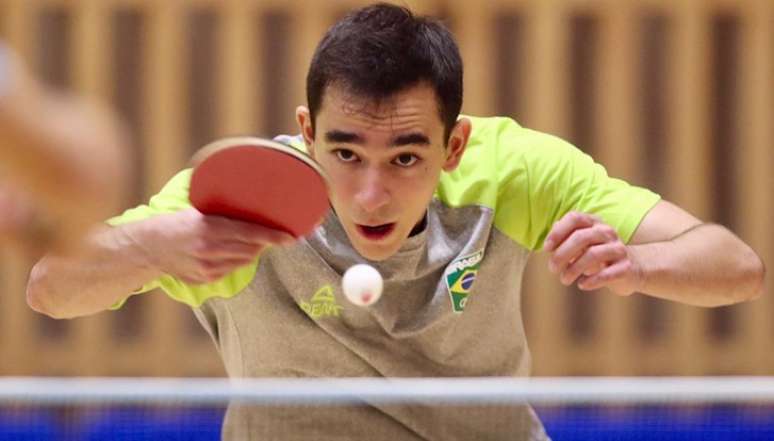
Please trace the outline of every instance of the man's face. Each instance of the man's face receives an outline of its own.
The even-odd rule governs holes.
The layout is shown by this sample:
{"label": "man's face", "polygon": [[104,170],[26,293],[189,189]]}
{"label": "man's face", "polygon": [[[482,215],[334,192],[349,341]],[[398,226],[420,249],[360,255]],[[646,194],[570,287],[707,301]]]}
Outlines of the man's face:
{"label": "man's face", "polygon": [[458,165],[470,130],[469,122],[457,123],[448,144],[443,139],[444,127],[439,115],[435,92],[430,86],[419,84],[383,101],[378,105],[366,99],[355,97],[334,85],[327,88],[312,132],[308,110],[302,107],[297,110],[297,118],[311,154],[326,171],[330,179],[331,203],[353,246],[366,259],[377,261],[386,259],[396,253],[415,226],[422,220],[437,184],[442,170],[451,171]]}

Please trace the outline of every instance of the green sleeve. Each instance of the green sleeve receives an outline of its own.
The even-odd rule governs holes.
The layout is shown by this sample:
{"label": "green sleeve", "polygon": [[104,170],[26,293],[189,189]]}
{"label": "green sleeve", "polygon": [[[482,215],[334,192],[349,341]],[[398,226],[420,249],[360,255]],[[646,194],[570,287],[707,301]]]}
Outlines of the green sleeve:
{"label": "green sleeve", "polygon": [[[253,263],[237,269],[224,277],[212,283],[195,285],[187,284],[172,276],[165,275],[144,285],[132,294],[144,293],[156,288],[161,288],[167,295],[173,299],[193,307],[198,307],[208,299],[214,297],[222,297],[227,298],[235,296],[245,288],[253,278],[257,270],[258,258]],[[188,195],[189,185],[192,171],[188,169],[180,172],[171,179],[158,194],[152,197],[147,205],[142,205],[128,210],[119,216],[110,219],[106,222],[112,226],[118,226],[124,224],[144,220],[159,215],[174,213],[191,207]],[[125,303],[125,299],[115,305],[110,309],[118,309]]]}
{"label": "green sleeve", "polygon": [[554,223],[571,210],[597,215],[614,228],[625,243],[629,241],[634,232],[649,210],[660,200],[660,196],[648,190],[608,176],[603,166],[594,162],[592,158],[567,142],[555,137],[523,128],[512,122],[506,123],[497,132],[498,193],[495,222],[496,227],[528,249],[539,249]]}

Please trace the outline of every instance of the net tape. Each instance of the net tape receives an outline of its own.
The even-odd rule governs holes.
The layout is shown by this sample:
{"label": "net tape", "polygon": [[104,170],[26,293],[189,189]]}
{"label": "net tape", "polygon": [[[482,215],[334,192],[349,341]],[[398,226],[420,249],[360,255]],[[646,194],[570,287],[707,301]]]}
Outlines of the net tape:
{"label": "net tape", "polygon": [[2,377],[0,381],[0,402],[39,404],[159,403],[182,402],[193,404],[227,404],[232,401],[250,404],[355,404],[367,401],[372,403],[399,404],[418,402],[444,404],[514,404],[519,403],[542,404],[652,404],[663,403],[680,404],[703,403],[774,403],[774,377],[611,377],[511,378],[495,377],[473,378],[341,378],[332,379],[304,378],[217,379],[213,378],[100,378]]}

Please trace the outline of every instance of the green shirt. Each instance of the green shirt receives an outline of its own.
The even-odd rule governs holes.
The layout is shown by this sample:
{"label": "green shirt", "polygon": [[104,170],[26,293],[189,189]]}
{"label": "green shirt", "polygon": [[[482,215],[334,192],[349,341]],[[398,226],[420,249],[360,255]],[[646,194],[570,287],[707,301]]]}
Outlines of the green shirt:
{"label": "green shirt", "polygon": [[[366,309],[348,303],[340,289],[341,275],[349,266],[365,261],[353,248],[334,213],[310,235],[293,246],[266,249],[256,261],[211,284],[187,285],[170,274],[147,284],[139,293],[158,287],[177,300],[190,305],[215,342],[230,376],[391,377],[528,376],[530,359],[521,317],[521,280],[530,252],[539,249],[553,224],[571,210],[593,213],[615,228],[622,240],[628,241],[647,212],[659,201],[659,195],[607,176],[604,168],[573,146],[557,138],[521,127],[508,118],[471,118],[473,128],[467,149],[457,170],[443,174],[427,212],[427,228],[409,238],[394,256],[373,264],[385,278],[384,292],[378,303]],[[319,413],[325,425],[304,424],[309,414],[281,410],[259,414],[243,408],[230,408],[223,432],[227,439],[251,439],[265,435],[281,436],[288,427],[305,429],[296,439],[323,439],[334,426],[344,439],[546,439],[541,425],[530,408],[517,406],[484,415],[472,411],[463,418],[453,409],[424,406],[394,406]],[[191,170],[179,172],[146,206],[137,207],[110,221],[114,226],[190,207],[187,196]],[[281,137],[277,139],[303,149],[301,137]]]}
{"label": "green shirt", "polygon": [[[627,243],[643,217],[660,198],[657,194],[608,176],[604,168],[587,155],[568,143],[556,137],[524,128],[508,118],[484,118],[468,117],[474,125],[467,149],[459,167],[454,171],[442,175],[434,197],[449,207],[480,205],[495,210],[494,227],[528,250],[539,250],[553,224],[568,212],[574,210],[597,215],[616,229],[623,241]],[[187,285],[168,275],[145,285],[137,294],[161,287],[171,298],[196,307],[211,297],[231,297],[237,294],[250,282],[257,268],[258,258],[254,264],[239,269],[217,282],[203,285]],[[111,226],[142,220],[156,215],[170,213],[192,207],[187,195],[192,169],[186,169],[175,175],[159,193],[151,198],[148,204],[135,207],[108,221]],[[306,149],[299,136],[279,138],[300,150]]]}

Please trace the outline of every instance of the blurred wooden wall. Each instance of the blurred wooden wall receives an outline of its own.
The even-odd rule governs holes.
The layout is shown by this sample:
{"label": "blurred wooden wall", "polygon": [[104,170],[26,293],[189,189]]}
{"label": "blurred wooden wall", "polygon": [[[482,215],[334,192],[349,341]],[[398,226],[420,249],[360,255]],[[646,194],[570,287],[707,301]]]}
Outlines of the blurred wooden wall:
{"label": "blurred wooden wall", "polygon": [[[774,3],[770,0],[439,0],[406,2],[418,11],[441,16],[457,35],[466,64],[465,112],[480,115],[508,114],[527,126],[561,135],[592,154],[614,175],[653,189],[705,219],[727,225],[739,233],[772,265],[774,258],[774,171]],[[304,76],[315,44],[330,24],[361,1],[263,0],[0,0],[0,33],[47,82],[110,102],[122,113],[133,129],[138,170],[131,206],[154,194],[199,145],[222,135],[294,133],[293,109],[304,102]],[[537,255],[529,270],[525,290],[526,322],[537,375],[774,374],[772,276],[768,277],[767,295],[752,304],[710,310],[681,306],[642,297],[618,298],[605,292],[584,293],[562,287],[545,269],[545,258]],[[24,285],[30,262],[3,251],[0,280],[0,375],[218,375],[223,373],[212,345],[186,308],[157,293],[135,297],[123,310],[72,321],[54,321],[32,313],[24,303]]]}

